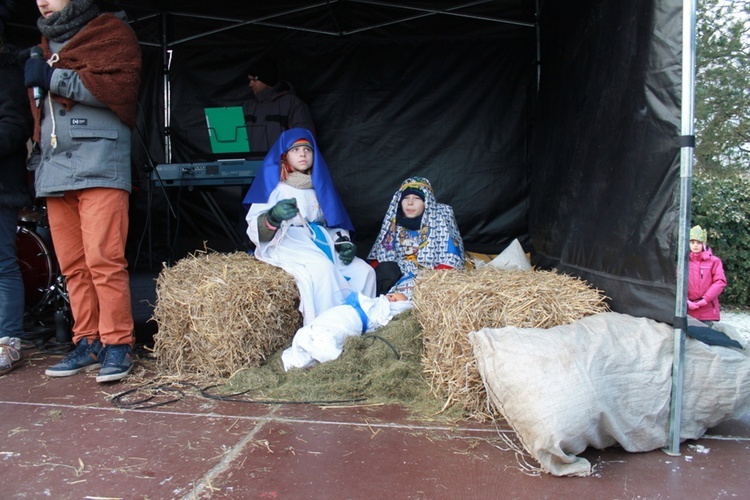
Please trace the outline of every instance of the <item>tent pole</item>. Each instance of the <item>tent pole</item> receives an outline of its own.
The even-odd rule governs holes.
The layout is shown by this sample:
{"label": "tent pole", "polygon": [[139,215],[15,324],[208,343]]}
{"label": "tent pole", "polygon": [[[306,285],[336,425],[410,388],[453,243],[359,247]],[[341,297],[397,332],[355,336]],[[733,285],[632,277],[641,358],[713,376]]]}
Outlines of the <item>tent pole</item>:
{"label": "tent pole", "polygon": [[163,97],[164,107],[163,111],[164,127],[164,143],[165,163],[169,164],[172,160],[171,139],[171,86],[169,74],[171,63],[170,52],[168,44],[168,32],[167,19],[168,13],[164,12],[162,15],[162,42],[163,80]]}
{"label": "tent pole", "polygon": [[536,44],[536,89],[537,97],[539,92],[541,73],[541,44],[540,21],[540,15],[541,17],[539,0],[537,0],[535,4],[535,20]]}
{"label": "tent pole", "polygon": [[691,195],[691,187],[693,164],[693,155],[695,143],[694,128],[695,73],[696,49],[695,37],[696,25],[696,0],[683,0],[683,16],[682,43],[683,49],[682,68],[681,137],[680,198],[677,279],[675,302],[675,320],[671,399],[670,406],[669,439],[668,448],[664,450],[668,455],[680,456],[680,434],[682,411],[685,347],[687,324],[686,310],[688,273],[688,253]]}
{"label": "tent pole", "polygon": [[[162,37],[161,41],[163,72],[163,116],[164,126],[163,130],[164,146],[164,162],[169,165],[172,161],[171,134],[171,84],[170,79],[171,57],[171,51],[168,43],[168,12],[163,12],[161,17],[162,23]],[[173,265],[173,253],[171,221],[170,214],[167,212],[166,223],[166,241],[168,250],[167,257],[167,267]],[[166,192],[162,186],[167,204],[170,209],[172,209]]]}

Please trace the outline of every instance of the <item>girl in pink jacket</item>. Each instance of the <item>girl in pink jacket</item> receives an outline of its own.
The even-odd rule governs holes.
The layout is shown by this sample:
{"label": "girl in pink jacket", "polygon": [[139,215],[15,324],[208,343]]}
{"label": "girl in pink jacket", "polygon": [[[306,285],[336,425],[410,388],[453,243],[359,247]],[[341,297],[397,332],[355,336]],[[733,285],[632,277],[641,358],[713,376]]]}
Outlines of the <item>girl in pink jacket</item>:
{"label": "girl in pink jacket", "polygon": [[688,278],[688,314],[693,317],[711,326],[716,321],[720,321],[720,307],[718,297],[723,291],[727,284],[722,262],[707,246],[707,231],[696,225],[690,230],[689,242],[690,248]]}

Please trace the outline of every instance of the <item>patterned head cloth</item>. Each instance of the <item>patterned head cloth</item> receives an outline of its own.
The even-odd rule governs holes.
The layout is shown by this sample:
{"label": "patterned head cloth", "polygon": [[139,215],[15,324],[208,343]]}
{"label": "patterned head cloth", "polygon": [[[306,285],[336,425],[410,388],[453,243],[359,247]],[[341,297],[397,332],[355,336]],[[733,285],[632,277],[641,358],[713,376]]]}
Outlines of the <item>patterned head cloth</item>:
{"label": "patterned head cloth", "polygon": [[[402,272],[416,274],[418,269],[427,268],[431,269],[442,264],[457,269],[463,269],[465,261],[463,243],[452,208],[448,205],[437,202],[430,181],[423,177],[411,177],[404,181],[394,195],[384,217],[379,234],[367,258],[384,262],[391,261],[398,262]],[[409,233],[397,223],[398,213],[402,195],[413,190],[424,196],[425,209],[420,221],[420,226]],[[416,255],[410,249],[418,246]]]}
{"label": "patterned head cloth", "polygon": [[419,196],[423,201],[427,201],[428,193],[432,196],[434,195],[431,185],[428,179],[421,177],[414,177],[406,180],[400,187],[400,200],[401,200],[408,195],[413,194]]}

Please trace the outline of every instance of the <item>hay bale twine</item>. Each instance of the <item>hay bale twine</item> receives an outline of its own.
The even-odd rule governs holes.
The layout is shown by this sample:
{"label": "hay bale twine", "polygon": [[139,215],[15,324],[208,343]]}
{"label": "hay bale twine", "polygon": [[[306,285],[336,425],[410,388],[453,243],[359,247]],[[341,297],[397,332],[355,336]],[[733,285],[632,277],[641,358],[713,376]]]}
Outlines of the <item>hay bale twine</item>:
{"label": "hay bale twine", "polygon": [[225,254],[200,252],[182,259],[173,266],[162,270],[157,280],[157,301],[152,318],[159,324],[154,347],[158,370],[164,375],[177,376],[191,375],[210,380],[224,380],[243,367],[260,365],[266,358],[289,342],[303,321],[298,310],[299,294],[293,277],[281,269],[258,260],[253,256],[243,252]]}
{"label": "hay bale twine", "polygon": [[454,404],[462,404],[470,416],[481,421],[494,418],[467,334],[485,327],[498,328],[509,326],[528,328],[548,328],[573,322],[583,317],[607,311],[606,296],[580,279],[550,271],[503,270],[488,265],[476,270],[456,271],[422,271],[416,281],[414,292],[415,314],[423,330],[423,348],[422,362],[425,375],[435,396],[444,400],[444,409]]}

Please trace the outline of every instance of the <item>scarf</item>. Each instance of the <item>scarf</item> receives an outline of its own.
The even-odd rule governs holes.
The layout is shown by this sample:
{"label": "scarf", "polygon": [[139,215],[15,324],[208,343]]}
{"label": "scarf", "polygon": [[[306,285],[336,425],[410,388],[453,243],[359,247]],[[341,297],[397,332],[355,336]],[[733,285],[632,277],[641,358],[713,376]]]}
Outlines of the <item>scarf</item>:
{"label": "scarf", "polygon": [[289,174],[287,178],[284,182],[295,188],[300,189],[313,189],[312,176],[296,171]]}
{"label": "scarf", "polygon": [[400,203],[399,205],[396,218],[396,223],[400,226],[413,231],[417,231],[421,228],[422,222],[422,218],[423,214],[416,217],[410,218],[406,217],[401,208]]}
{"label": "scarf", "polygon": [[[107,13],[94,18],[74,35],[58,54],[59,60],[52,66],[59,69],[70,69],[76,71],[87,89],[101,102],[105,104],[127,125],[132,129],[135,125],[138,94],[140,85],[141,55],[137,38],[130,26],[113,14]],[[28,91],[35,122],[34,140],[39,141],[39,127],[41,116],[41,109],[34,106],[32,89]],[[50,96],[67,110],[70,110],[77,102],[54,94]],[[49,40],[44,36],[41,44],[45,59],[49,60],[52,55],[49,46]]]}
{"label": "scarf", "polygon": [[44,37],[56,42],[64,42],[70,39],[82,29],[86,24],[97,16],[99,12],[98,6],[94,5],[94,0],[72,0],[65,8],[60,11],[54,13],[48,17],[40,17],[37,22],[37,26]]}

